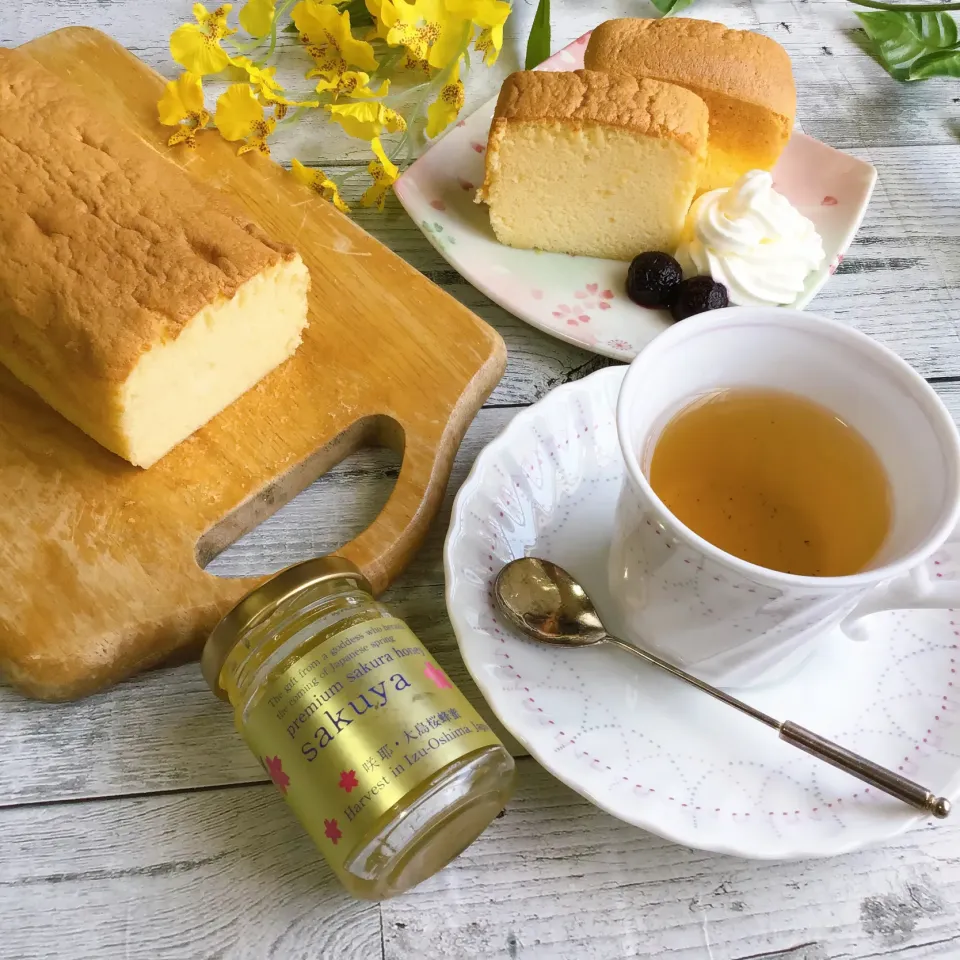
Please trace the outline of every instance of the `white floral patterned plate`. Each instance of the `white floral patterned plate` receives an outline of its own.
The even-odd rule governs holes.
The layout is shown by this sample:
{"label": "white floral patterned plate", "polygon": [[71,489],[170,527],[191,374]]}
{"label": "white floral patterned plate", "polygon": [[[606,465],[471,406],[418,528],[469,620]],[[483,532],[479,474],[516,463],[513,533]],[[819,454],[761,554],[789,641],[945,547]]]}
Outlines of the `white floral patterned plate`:
{"label": "white floral patterned plate", "polygon": [[[642,309],[625,296],[626,262],[513,249],[495,241],[485,206],[473,203],[476,191],[483,181],[485,145],[495,105],[495,98],[457,125],[407,169],[393,187],[403,206],[444,258],[478,289],[507,310],[545,332],[599,354],[628,361],[671,321],[666,311]],[[827,254],[824,268],[810,275],[804,291],[791,306],[804,308],[838,267],[860,224],[877,179],[873,166],[799,133],[794,134],[774,171],[775,187],[815,224]],[[561,71],[581,68],[589,33],[548,59],[539,69]]]}
{"label": "white floral patterned plate", "polygon": [[[888,838],[917,824],[923,818],[912,809],[779,741],[773,731],[613,648],[559,649],[525,640],[498,621],[490,596],[495,575],[506,561],[528,554],[558,561],[587,587],[612,632],[619,626],[610,612],[605,570],[615,504],[624,473],[615,424],[615,404],[625,368],[615,366],[558,389],[521,414],[482,452],[457,498],[445,549],[446,600],[464,661],[485,697],[506,727],[552,774],[614,816],[684,845],[753,858],[793,858],[839,854]],[[960,685],[956,685],[960,619],[951,612],[928,610],[879,614],[867,621],[869,640],[859,644],[837,633],[825,635],[812,659],[786,683],[750,690],[749,700],[778,718],[794,720],[954,799],[960,794]],[[945,553],[939,557],[944,577],[960,577],[960,558]]]}

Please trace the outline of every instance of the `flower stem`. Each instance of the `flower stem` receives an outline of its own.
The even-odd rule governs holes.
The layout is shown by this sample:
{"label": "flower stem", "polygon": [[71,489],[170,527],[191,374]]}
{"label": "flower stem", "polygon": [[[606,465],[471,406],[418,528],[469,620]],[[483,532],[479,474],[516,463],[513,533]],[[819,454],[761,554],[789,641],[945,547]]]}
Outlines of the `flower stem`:
{"label": "flower stem", "polygon": [[431,85],[433,81],[428,80],[404,89],[396,93],[391,93],[380,99],[384,106],[395,106],[409,99],[414,92]]}
{"label": "flower stem", "polygon": [[339,175],[338,179],[340,184],[344,184],[367,172],[366,166],[358,167],[349,173]]}
{"label": "flower stem", "polygon": [[376,80],[385,77],[392,78],[392,69],[403,54],[405,48],[387,48],[387,52],[379,62],[377,69],[371,78],[371,85]]}
{"label": "flower stem", "polygon": [[291,124],[298,121],[305,113],[314,108],[300,106],[293,111],[287,114],[282,120],[278,121],[277,126],[286,125]]}
{"label": "flower stem", "polygon": [[277,28],[278,24],[293,4],[295,0],[286,0],[279,9],[275,10],[274,16],[271,28],[270,41],[268,48],[263,57],[257,62],[260,67],[267,62],[274,52],[276,45],[278,32]]}
{"label": "flower stem", "polygon": [[403,149],[407,148],[406,163],[412,162],[413,158],[411,130],[413,123],[419,120],[425,104],[432,94],[442,89],[446,85],[462,58],[469,55],[469,48],[475,26],[469,22],[464,28],[461,46],[457,53],[439,73],[427,83],[421,86],[425,87],[422,95],[414,105],[409,117],[407,128],[390,158],[394,164]]}
{"label": "flower stem", "polygon": [[263,43],[263,39],[256,39],[250,43],[242,44],[236,43],[227,37],[223,42],[236,54],[240,56],[246,56],[255,50]]}

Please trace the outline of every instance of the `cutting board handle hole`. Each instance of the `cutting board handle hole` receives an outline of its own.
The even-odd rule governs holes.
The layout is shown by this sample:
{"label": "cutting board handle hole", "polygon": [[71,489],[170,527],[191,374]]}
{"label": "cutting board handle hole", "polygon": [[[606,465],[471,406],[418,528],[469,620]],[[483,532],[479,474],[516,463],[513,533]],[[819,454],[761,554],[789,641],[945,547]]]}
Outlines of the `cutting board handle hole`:
{"label": "cutting board handle hole", "polygon": [[[308,487],[332,469],[355,455],[363,457],[364,486],[352,499],[343,498],[342,502],[355,519],[348,532],[343,530],[343,516],[338,514],[334,525],[341,535],[355,536],[372,523],[389,497],[399,472],[404,450],[404,431],[398,422],[388,415],[372,415],[359,420],[309,457],[257,492],[220,520],[199,539],[196,549],[196,562],[209,573],[221,577],[250,576],[249,569],[237,570],[243,550],[238,541],[289,503]],[[310,538],[305,531],[296,538],[296,555],[281,549],[281,561],[271,569],[257,569],[256,574],[271,573],[290,564],[335,551],[341,544]],[[238,547],[235,558],[230,547]],[[263,543],[258,548],[262,556]]]}

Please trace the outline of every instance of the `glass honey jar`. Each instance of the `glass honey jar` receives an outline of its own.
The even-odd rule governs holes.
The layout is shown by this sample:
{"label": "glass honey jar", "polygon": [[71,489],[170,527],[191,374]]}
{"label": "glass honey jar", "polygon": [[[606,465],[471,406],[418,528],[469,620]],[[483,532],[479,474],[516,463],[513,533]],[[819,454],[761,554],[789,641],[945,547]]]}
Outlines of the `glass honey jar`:
{"label": "glass honey jar", "polygon": [[359,898],[382,899],[404,892],[438,871],[473,841],[502,809],[512,790],[515,764],[506,749],[409,628],[373,597],[369,583],[352,563],[339,557],[324,557],[289,567],[247,595],[215,628],[203,649],[202,672],[214,692],[233,706],[237,728],[346,888]]}

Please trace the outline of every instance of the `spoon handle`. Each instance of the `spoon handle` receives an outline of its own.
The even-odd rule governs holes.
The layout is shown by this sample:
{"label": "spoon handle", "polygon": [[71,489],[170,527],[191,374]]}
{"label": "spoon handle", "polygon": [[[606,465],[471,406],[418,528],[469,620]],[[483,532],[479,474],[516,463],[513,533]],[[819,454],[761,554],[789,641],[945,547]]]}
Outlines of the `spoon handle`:
{"label": "spoon handle", "polygon": [[910,805],[942,820],[950,814],[951,804],[945,797],[938,797],[926,788],[790,721],[781,722],[720,689],[692,675],[656,655],[608,634],[606,641],[662,669],[743,713],[777,730],[782,740]]}
{"label": "spoon handle", "polygon": [[896,798],[939,819],[944,819],[949,815],[951,806],[948,799],[936,796],[926,788],[914,782],[790,721],[784,721],[780,726],[779,736],[782,740],[838,768]]}
{"label": "spoon handle", "polygon": [[607,633],[604,640],[662,669],[743,713],[776,730],[780,730],[782,724],[778,720],[716,687],[698,678],[647,650],[632,645]]}

